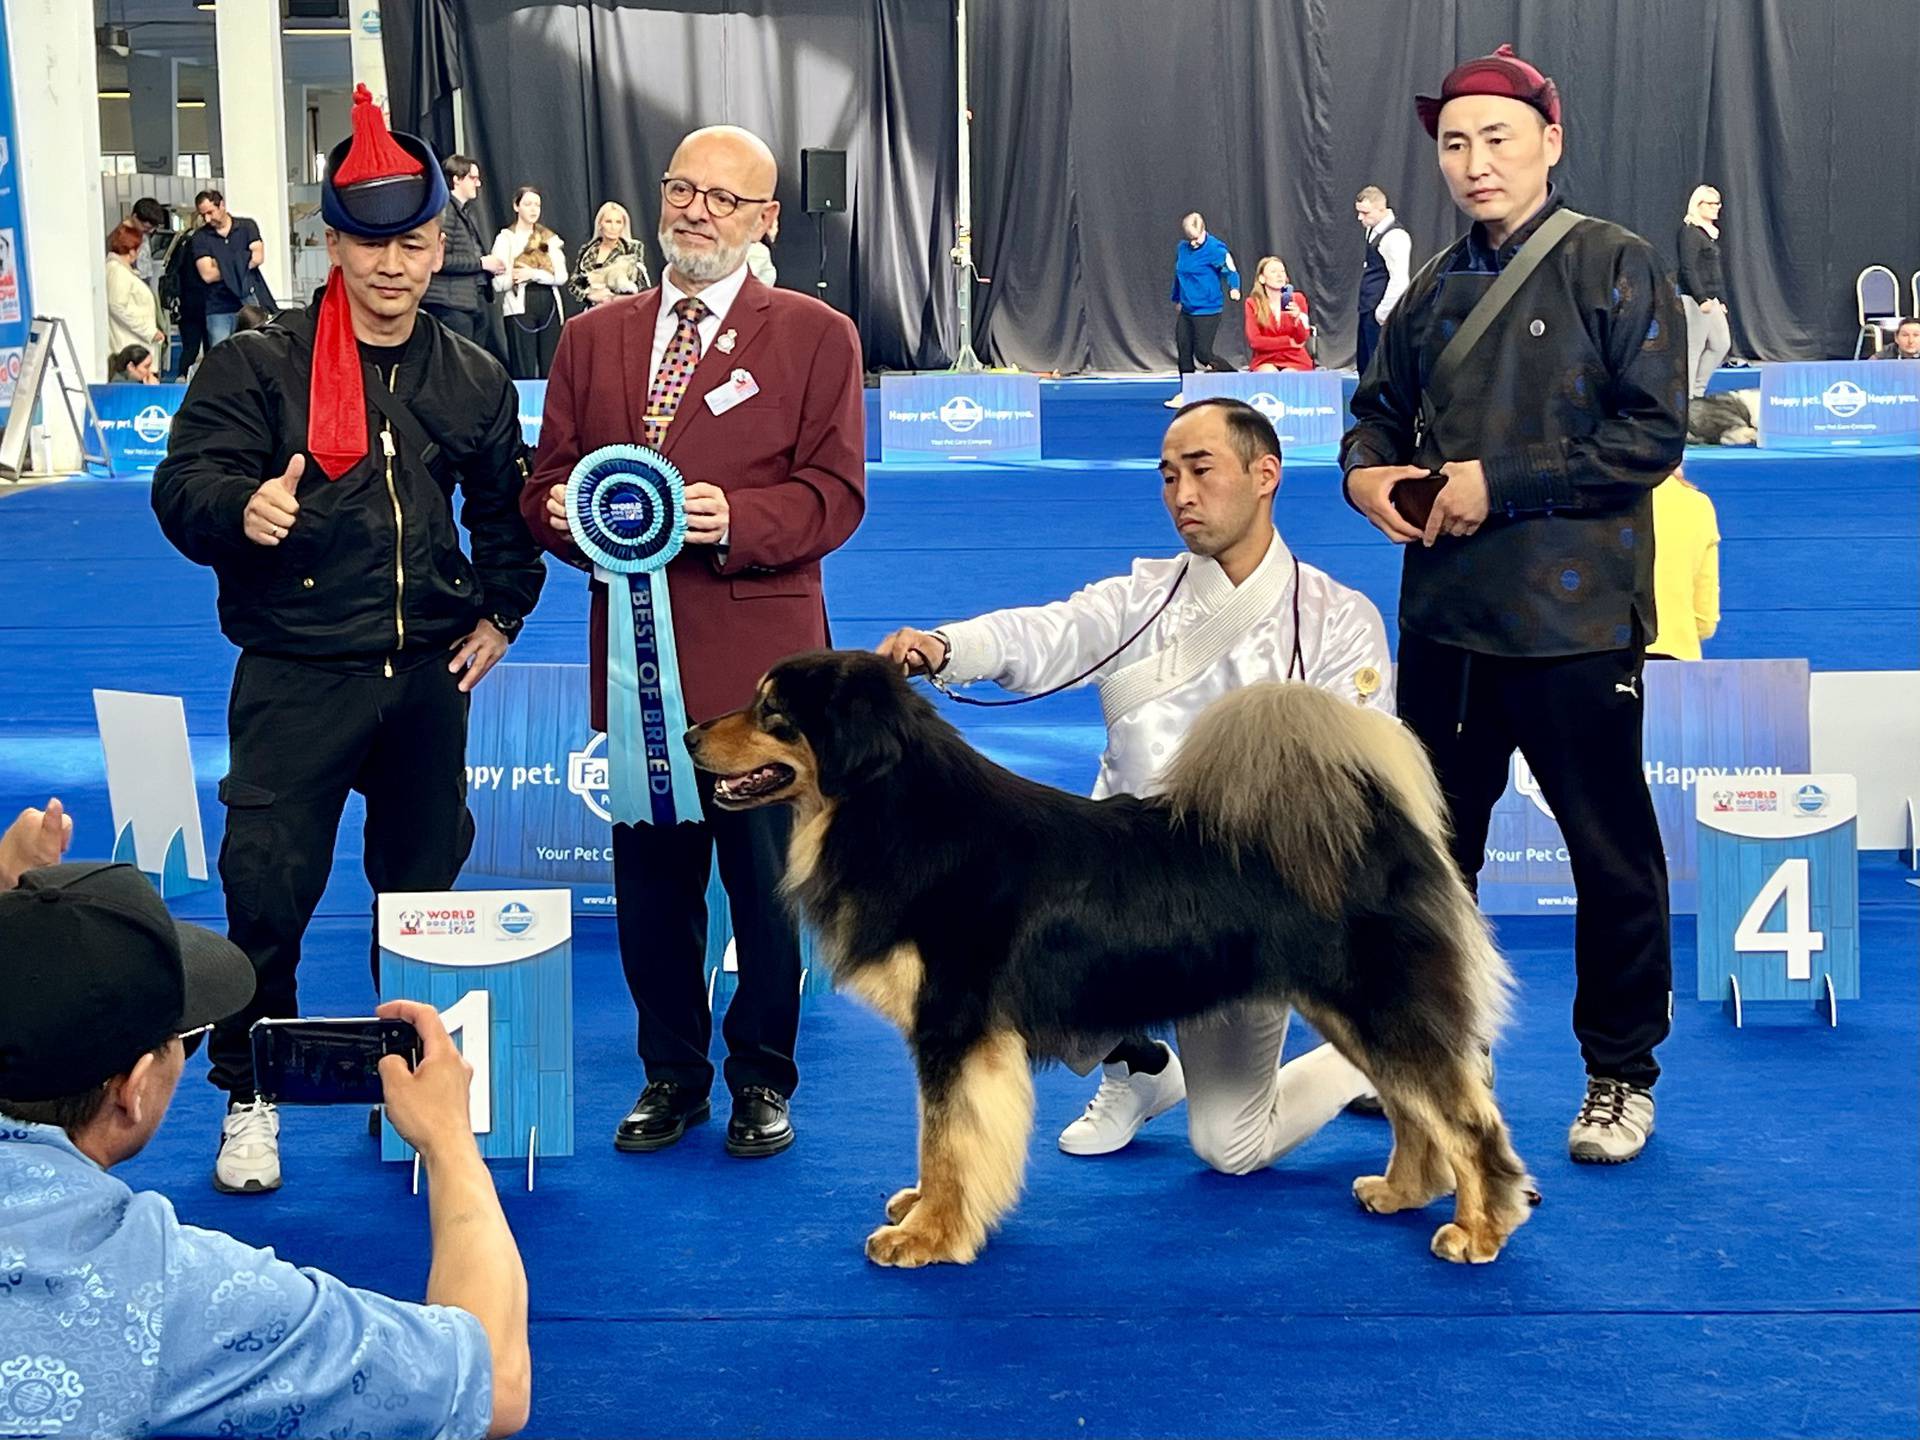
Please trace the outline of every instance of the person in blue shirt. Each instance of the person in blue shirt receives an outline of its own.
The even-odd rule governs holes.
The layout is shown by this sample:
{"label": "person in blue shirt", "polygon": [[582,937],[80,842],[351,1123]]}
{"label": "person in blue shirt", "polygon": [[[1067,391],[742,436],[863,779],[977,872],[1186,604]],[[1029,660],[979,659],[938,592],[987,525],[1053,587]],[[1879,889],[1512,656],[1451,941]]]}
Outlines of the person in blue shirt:
{"label": "person in blue shirt", "polygon": [[[1177,305],[1176,344],[1179,374],[1183,377],[1201,366],[1214,371],[1231,371],[1235,367],[1216,356],[1213,348],[1224,303],[1221,294],[1223,283],[1234,301],[1241,299],[1240,280],[1232,254],[1222,240],[1208,233],[1204,219],[1197,211],[1182,218],[1183,238],[1177,247],[1170,299]],[[1185,404],[1184,394],[1176,394],[1164,403],[1171,409]]]}
{"label": "person in blue shirt", "polygon": [[[212,1023],[244,1007],[254,987],[253,967],[242,951],[212,931],[174,921],[146,878],[130,865],[82,862],[0,874],[0,1190],[0,1435],[175,1436],[325,1434],[454,1437],[510,1436],[526,1424],[530,1393],[525,1270],[467,1123],[469,1070],[431,1006],[392,1001],[379,1013],[414,1024],[423,1043],[416,1067],[395,1056],[380,1062],[388,1118],[420,1152],[430,1188],[432,1263],[424,1306],[361,1290],[220,1233],[182,1224],[164,1196],[133,1190],[109,1171],[145,1148],[162,1122],[187,1058]],[[0,856],[58,857],[70,832],[57,806],[23,815],[0,845]]]}

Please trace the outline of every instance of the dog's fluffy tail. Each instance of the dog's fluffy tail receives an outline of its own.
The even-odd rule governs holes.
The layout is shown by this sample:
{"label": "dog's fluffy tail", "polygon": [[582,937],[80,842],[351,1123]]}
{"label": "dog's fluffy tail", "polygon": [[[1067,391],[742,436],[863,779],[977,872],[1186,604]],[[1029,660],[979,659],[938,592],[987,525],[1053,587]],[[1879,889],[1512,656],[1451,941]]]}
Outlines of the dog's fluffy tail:
{"label": "dog's fluffy tail", "polygon": [[[1165,777],[1164,794],[1175,816],[1233,850],[1263,852],[1308,902],[1329,916],[1343,915],[1353,878],[1381,825],[1398,825],[1422,854],[1393,905],[1407,924],[1427,930],[1458,962],[1457,978],[1478,1039],[1489,1044],[1506,1016],[1511,976],[1470,893],[1451,862],[1444,802],[1431,765],[1417,738],[1396,719],[1305,684],[1270,682],[1241,688],[1211,705],[1193,725]],[[1376,813],[1381,799],[1397,816]]]}

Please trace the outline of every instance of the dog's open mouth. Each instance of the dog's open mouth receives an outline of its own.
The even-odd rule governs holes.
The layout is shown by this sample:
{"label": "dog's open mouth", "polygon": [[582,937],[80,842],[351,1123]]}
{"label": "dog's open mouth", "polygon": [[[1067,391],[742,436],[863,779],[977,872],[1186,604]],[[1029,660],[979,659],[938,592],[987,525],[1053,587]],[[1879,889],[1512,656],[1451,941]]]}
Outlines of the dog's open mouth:
{"label": "dog's open mouth", "polygon": [[715,780],[713,791],[715,800],[722,805],[747,805],[770,798],[791,785],[797,779],[793,767],[778,763],[770,763],[742,773],[720,777]]}

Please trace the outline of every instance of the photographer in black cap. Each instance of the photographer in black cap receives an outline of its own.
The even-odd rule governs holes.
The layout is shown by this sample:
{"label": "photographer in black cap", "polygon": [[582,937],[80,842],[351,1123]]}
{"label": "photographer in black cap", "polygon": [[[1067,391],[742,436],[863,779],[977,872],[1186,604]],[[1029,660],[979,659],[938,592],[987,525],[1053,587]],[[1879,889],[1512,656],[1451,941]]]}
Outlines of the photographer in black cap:
{"label": "photographer in black cap", "polygon": [[212,1025],[247,1006],[255,973],[245,953],[210,930],[175,921],[144,876],[129,864],[79,863],[26,870],[0,902],[0,1272],[0,1325],[9,1362],[0,1381],[0,1434],[277,1434],[288,1419],[313,1433],[460,1436],[510,1435],[525,1424],[530,1393],[525,1271],[467,1122],[469,1071],[431,1006],[394,1001],[380,1013],[413,1023],[422,1039],[419,1065],[389,1056],[380,1067],[389,1118],[420,1153],[429,1179],[433,1253],[425,1306],[362,1291],[219,1233],[182,1225],[164,1196],[133,1190],[108,1172],[146,1147],[164,1119],[186,1060]]}

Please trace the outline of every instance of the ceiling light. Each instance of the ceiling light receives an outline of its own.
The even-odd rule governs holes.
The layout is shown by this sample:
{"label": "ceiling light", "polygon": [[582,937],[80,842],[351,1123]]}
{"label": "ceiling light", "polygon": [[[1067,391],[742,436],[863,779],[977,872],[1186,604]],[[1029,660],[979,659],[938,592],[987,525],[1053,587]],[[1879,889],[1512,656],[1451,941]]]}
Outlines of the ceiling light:
{"label": "ceiling light", "polygon": [[97,93],[97,98],[101,100],[130,100],[130,91],[124,90],[102,90]]}
{"label": "ceiling light", "polygon": [[349,38],[350,32],[347,27],[290,27],[283,30],[283,35],[297,37],[330,37]]}
{"label": "ceiling light", "polygon": [[204,109],[207,105],[207,101],[203,99],[184,99],[176,101],[176,109]]}

